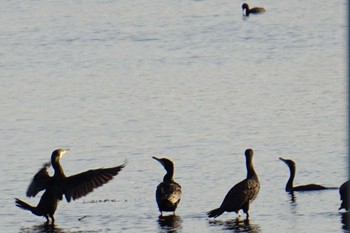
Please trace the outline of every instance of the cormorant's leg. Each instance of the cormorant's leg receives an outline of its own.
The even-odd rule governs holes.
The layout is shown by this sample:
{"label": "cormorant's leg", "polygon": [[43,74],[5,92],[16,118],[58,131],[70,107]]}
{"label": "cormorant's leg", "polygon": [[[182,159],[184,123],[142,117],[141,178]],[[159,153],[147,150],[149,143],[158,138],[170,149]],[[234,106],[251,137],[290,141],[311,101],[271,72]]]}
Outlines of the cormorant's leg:
{"label": "cormorant's leg", "polygon": [[45,219],[46,217],[46,222],[49,223],[50,222],[49,219],[48,215],[44,215]]}
{"label": "cormorant's leg", "polygon": [[249,212],[248,214],[249,208],[249,202],[248,202],[244,204],[242,208],[243,210],[246,215],[246,219],[249,219]]}
{"label": "cormorant's leg", "polygon": [[52,223],[53,225],[55,221],[55,219],[53,215],[49,216],[51,217]]}

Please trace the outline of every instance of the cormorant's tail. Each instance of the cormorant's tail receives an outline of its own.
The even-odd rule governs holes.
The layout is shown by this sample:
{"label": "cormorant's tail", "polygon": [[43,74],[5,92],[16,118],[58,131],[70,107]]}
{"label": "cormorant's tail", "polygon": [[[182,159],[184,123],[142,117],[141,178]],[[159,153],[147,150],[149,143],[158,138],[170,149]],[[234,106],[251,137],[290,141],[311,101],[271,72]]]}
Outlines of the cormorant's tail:
{"label": "cormorant's tail", "polygon": [[35,207],[31,206],[28,204],[19,199],[15,198],[15,200],[16,206],[25,210],[33,211]]}
{"label": "cormorant's tail", "polygon": [[222,208],[218,208],[213,210],[212,210],[207,213],[208,217],[210,218],[214,217],[215,218],[219,216],[223,213],[224,213],[224,210],[220,209]]}

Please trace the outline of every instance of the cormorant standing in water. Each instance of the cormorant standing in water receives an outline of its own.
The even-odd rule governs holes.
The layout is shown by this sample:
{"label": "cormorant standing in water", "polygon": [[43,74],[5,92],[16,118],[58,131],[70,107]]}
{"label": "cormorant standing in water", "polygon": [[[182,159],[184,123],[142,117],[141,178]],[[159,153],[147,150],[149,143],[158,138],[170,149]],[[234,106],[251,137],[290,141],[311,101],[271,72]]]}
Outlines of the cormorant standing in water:
{"label": "cormorant standing in water", "polygon": [[242,11],[246,10],[245,11],[245,15],[248,16],[250,15],[248,14],[255,14],[262,13],[266,11],[264,8],[260,7],[255,7],[250,9],[248,4],[247,3],[243,3],[242,7]]}
{"label": "cormorant standing in water", "polygon": [[348,180],[340,186],[339,190],[340,196],[340,198],[342,202],[340,207],[339,210],[344,208],[344,209],[348,211],[349,209],[349,198],[350,180]]}
{"label": "cormorant standing in water", "polygon": [[233,186],[229,192],[228,192],[219,208],[209,211],[207,214],[209,218],[213,217],[215,218],[219,216],[226,211],[227,212],[234,212],[238,213],[241,208],[246,215],[247,220],[249,217],[249,206],[252,201],[256,198],[259,192],[260,188],[260,184],[252,163],[253,151],[252,149],[247,149],[245,152],[246,161],[247,177],[242,181]]}
{"label": "cormorant standing in water", "polygon": [[315,184],[310,184],[293,187],[293,183],[295,176],[296,171],[296,167],[295,162],[289,159],[285,159],[280,157],[279,159],[285,163],[289,168],[290,172],[290,176],[286,185],[285,190],[286,192],[301,191],[312,191],[330,189],[339,189],[336,187],[326,187],[321,185]]}
{"label": "cormorant standing in water", "polygon": [[51,164],[54,170],[54,176],[49,176],[47,169],[49,163],[44,165],[34,177],[28,188],[26,195],[29,197],[35,197],[38,192],[45,190],[45,191],[36,207],[30,205],[16,198],[16,206],[29,211],[38,216],[44,216],[49,223],[49,216],[53,222],[55,221],[54,216],[59,201],[65,196],[67,202],[77,199],[86,195],[91,192],[96,188],[101,186],[109,181],[125,167],[125,164],[116,167],[108,168],[103,168],[87,171],[74,175],[66,177],[60,163],[60,158],[70,149],[58,149],[53,152],[51,158]]}
{"label": "cormorant standing in water", "polygon": [[168,212],[173,212],[173,215],[175,215],[175,211],[180,201],[181,197],[181,186],[173,180],[174,169],[174,165],[173,162],[168,159],[164,158],[158,159],[160,158],[152,157],[154,159],[161,163],[165,169],[167,173],[165,175],[162,182],[157,186],[156,193],[156,199],[161,216],[163,211]]}

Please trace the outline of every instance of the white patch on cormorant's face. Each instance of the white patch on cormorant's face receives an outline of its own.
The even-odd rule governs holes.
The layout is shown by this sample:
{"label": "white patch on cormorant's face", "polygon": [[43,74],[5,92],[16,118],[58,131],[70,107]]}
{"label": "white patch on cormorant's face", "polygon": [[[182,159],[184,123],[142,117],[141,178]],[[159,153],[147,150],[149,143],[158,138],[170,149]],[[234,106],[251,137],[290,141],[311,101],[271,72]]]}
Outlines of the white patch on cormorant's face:
{"label": "white patch on cormorant's face", "polygon": [[63,158],[61,157],[68,151],[70,150],[68,149],[60,149],[59,158]]}

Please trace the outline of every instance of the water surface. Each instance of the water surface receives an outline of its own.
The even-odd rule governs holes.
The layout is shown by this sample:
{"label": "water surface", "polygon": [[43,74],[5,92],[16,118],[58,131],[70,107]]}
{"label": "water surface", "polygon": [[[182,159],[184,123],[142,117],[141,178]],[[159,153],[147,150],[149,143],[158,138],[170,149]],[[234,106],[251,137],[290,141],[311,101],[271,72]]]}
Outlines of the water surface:
{"label": "water surface", "polygon": [[[241,16],[241,2],[236,1],[73,1],[69,2],[1,1],[0,54],[1,83],[0,90],[2,94],[0,121],[2,152],[0,156],[2,194],[0,216],[0,231],[5,232],[237,232],[341,232],[344,227],[338,208],[340,204],[338,190],[296,194],[294,200],[283,190],[289,174],[286,166],[277,158],[281,156],[293,159],[297,165],[296,184],[318,183],[330,186],[339,186],[347,179],[346,90],[346,1],[284,1],[272,2],[258,1],[253,4],[263,6],[268,10],[262,15]],[[25,192],[31,178],[44,162],[48,161],[53,149],[70,147],[70,151],[61,161],[67,175],[94,168],[118,165],[127,159],[128,165],[113,181],[83,198],[71,203],[61,202],[55,215],[56,223],[54,230],[44,225],[44,219],[18,209],[14,204],[15,196],[35,205],[39,202],[39,198],[25,199]],[[205,213],[219,206],[228,189],[246,177],[244,151],[247,147],[255,150],[254,162],[261,184],[260,194],[251,207],[250,221],[236,220],[236,215],[226,213],[215,220],[207,219]],[[160,219],[154,197],[155,188],[164,175],[164,169],[152,159],[153,155],[171,158],[175,163],[175,180],[183,186],[183,196],[175,218]]]}

